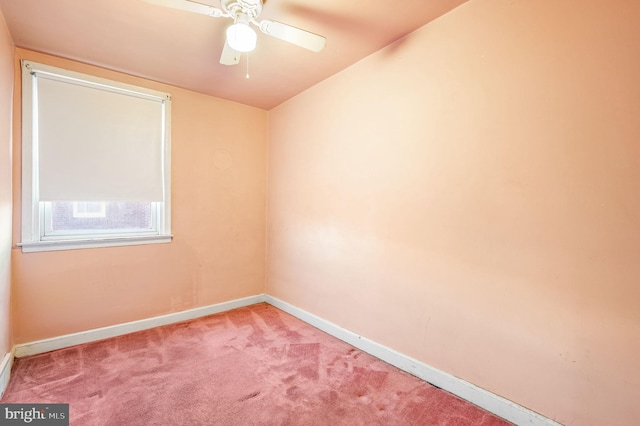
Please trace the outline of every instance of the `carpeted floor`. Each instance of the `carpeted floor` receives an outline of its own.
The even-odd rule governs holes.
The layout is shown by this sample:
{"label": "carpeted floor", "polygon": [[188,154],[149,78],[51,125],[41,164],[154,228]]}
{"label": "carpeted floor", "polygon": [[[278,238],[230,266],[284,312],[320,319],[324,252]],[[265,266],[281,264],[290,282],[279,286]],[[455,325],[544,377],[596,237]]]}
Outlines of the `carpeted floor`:
{"label": "carpeted floor", "polygon": [[510,423],[352,347],[267,304],[259,304],[211,316],[16,360],[8,388],[1,403],[70,403],[71,425],[112,425],[116,426],[151,425],[505,425]]}

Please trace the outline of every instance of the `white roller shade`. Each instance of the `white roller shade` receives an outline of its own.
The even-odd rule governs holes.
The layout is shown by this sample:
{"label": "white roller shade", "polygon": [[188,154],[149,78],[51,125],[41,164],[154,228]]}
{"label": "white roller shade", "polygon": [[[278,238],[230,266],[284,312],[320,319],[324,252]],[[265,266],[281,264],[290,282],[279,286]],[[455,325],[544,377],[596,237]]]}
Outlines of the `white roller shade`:
{"label": "white roller shade", "polygon": [[34,132],[37,136],[37,147],[39,182],[39,200],[44,201],[163,201],[163,98],[134,93],[119,89],[38,72],[36,76],[35,99],[37,106],[37,118]]}

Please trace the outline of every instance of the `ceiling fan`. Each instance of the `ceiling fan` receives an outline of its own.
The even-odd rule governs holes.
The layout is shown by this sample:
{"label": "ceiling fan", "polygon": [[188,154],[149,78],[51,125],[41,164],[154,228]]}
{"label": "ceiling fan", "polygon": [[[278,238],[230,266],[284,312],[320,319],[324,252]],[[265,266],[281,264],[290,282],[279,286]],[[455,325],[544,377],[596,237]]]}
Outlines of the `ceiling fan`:
{"label": "ceiling fan", "polygon": [[190,0],[143,0],[149,3],[215,17],[233,18],[234,23],[226,29],[226,39],[219,63],[226,65],[234,65],[240,62],[240,53],[252,51],[256,47],[257,35],[249,24],[254,24],[263,33],[315,52],[321,51],[326,46],[326,38],[317,34],[273,20],[266,19],[261,21],[257,20],[263,9],[263,0],[220,0],[220,8]]}

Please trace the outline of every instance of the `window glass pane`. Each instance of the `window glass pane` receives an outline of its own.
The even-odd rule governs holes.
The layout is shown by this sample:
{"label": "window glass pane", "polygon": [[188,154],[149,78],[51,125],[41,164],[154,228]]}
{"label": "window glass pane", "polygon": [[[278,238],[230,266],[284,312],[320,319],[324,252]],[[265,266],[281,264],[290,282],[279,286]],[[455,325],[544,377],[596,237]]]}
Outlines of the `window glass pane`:
{"label": "window glass pane", "polygon": [[73,218],[88,217],[106,217],[106,202],[73,202]]}
{"label": "window glass pane", "polygon": [[154,228],[152,210],[153,202],[93,202],[89,203],[59,202],[51,202],[51,232],[91,230],[118,230],[129,229],[150,230]]}

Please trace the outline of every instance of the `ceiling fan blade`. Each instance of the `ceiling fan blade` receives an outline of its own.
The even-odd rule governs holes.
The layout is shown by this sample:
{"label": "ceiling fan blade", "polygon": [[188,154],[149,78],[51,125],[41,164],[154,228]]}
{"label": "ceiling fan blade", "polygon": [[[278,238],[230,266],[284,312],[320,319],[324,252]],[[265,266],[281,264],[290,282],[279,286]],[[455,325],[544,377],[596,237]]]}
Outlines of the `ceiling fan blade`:
{"label": "ceiling fan blade", "polygon": [[220,59],[220,63],[224,65],[235,65],[239,63],[241,55],[241,53],[236,51],[230,47],[226,40],[224,46]]}
{"label": "ceiling fan blade", "polygon": [[197,13],[214,17],[219,17],[224,16],[224,12],[222,10],[212,6],[189,0],[142,0],[146,2],[157,5],[182,10]]}
{"label": "ceiling fan blade", "polygon": [[321,51],[326,46],[326,38],[322,36],[276,21],[270,20],[264,20],[259,23],[259,28],[264,33],[304,48],[317,52]]}

